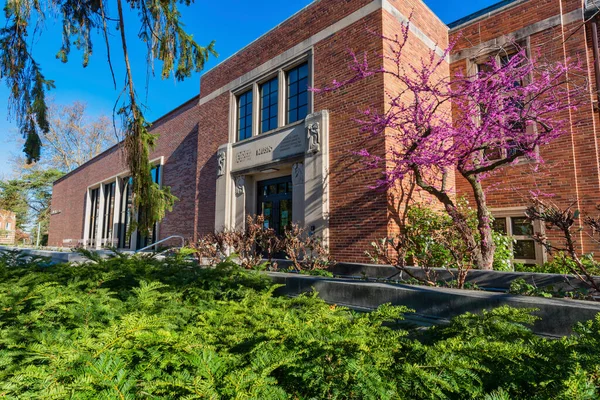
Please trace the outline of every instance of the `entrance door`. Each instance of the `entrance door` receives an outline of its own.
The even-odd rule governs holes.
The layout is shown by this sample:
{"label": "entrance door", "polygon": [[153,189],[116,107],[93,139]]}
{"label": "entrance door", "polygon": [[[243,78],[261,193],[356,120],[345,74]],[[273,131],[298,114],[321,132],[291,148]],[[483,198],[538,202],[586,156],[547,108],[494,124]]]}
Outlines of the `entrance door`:
{"label": "entrance door", "polygon": [[291,226],[292,218],[292,183],[291,176],[284,177],[258,182],[258,213],[263,215],[265,219],[264,224],[264,228],[273,228],[278,235],[283,235],[285,228]]}

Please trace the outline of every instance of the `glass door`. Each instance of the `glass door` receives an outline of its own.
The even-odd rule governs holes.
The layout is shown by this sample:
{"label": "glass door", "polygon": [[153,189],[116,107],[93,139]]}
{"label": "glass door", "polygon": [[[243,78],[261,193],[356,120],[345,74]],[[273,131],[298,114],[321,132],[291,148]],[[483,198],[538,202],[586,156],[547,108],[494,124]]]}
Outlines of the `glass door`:
{"label": "glass door", "polygon": [[257,213],[263,215],[265,219],[264,224],[264,228],[273,228],[278,235],[282,235],[287,227],[291,226],[292,220],[292,183],[291,176],[279,178],[258,182],[258,208]]}

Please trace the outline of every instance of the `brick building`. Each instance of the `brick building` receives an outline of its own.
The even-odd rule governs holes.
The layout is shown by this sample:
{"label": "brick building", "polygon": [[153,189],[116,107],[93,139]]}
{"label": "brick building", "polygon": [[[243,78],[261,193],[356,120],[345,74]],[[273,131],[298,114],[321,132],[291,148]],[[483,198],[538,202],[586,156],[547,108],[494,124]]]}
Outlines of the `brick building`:
{"label": "brick building", "polygon": [[[456,50],[447,61],[447,74],[474,68],[482,57],[488,57],[507,43],[520,42],[532,51],[539,48],[555,61],[578,56],[588,69],[591,84],[595,86],[592,28],[585,23],[586,8],[594,8],[580,0],[507,0],[446,26],[421,0],[317,0],[203,75],[199,95],[153,123],[152,131],[161,135],[151,157],[156,181],[168,186],[180,200],[156,228],[151,239],[143,239],[134,233],[128,241],[125,234],[132,218],[129,180],[120,147],[114,147],[57,181],[54,186],[49,244],[55,246],[81,241],[89,246],[113,245],[127,249],[138,248],[152,240],[177,234],[192,239],[216,229],[242,227],[245,214],[264,214],[268,225],[280,231],[291,221],[296,221],[324,237],[337,260],[363,261],[372,241],[393,232],[387,194],[367,189],[382,174],[379,170],[359,171],[353,152],[367,146],[373,154],[386,154],[386,138],[375,140],[360,132],[354,120],[359,108],[385,109],[385,89],[394,89],[383,75],[374,76],[336,92],[314,95],[306,87],[319,87],[349,77],[347,48],[369,52],[371,65],[381,65],[382,59],[374,55],[389,50],[373,31],[389,36],[399,32],[402,23],[412,14],[408,55],[416,59],[446,47],[450,39],[459,38]],[[560,203],[575,202],[585,209],[600,203],[600,185],[596,99],[590,94],[578,109],[570,134],[544,149],[549,181]],[[512,190],[491,193],[490,201],[497,219],[505,224],[507,233],[523,222],[527,190],[537,182],[526,162],[492,179],[511,183]],[[525,262],[544,262],[545,254],[526,237],[518,237],[516,248],[518,259]],[[593,249],[590,241],[582,237],[580,242],[585,251]],[[457,181],[455,186],[460,193],[463,182]]]}
{"label": "brick building", "polygon": [[15,244],[16,222],[16,214],[13,212],[4,210],[0,210],[0,245],[11,245]]}

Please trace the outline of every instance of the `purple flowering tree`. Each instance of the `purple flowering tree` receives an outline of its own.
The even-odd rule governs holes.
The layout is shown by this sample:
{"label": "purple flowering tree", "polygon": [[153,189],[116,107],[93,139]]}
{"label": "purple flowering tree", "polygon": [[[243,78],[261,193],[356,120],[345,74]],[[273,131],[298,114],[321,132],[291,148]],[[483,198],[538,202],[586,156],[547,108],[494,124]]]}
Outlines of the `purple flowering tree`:
{"label": "purple flowering tree", "polygon": [[[366,168],[380,169],[384,171],[382,178],[372,186],[385,189],[401,185],[408,178],[414,179],[418,187],[439,201],[449,215],[473,257],[476,268],[492,269],[495,247],[492,237],[491,219],[483,183],[485,178],[500,168],[513,164],[523,157],[542,163],[539,148],[566,133],[568,129],[568,111],[574,108],[578,97],[587,88],[586,84],[575,85],[570,81],[580,70],[575,63],[546,63],[528,58],[526,51],[517,49],[510,57],[492,57],[471,74],[463,73],[449,78],[447,61],[454,45],[450,45],[441,55],[431,50],[429,57],[413,61],[403,54],[409,39],[409,25],[405,24],[399,36],[382,38],[389,49],[382,57],[384,67],[370,68],[366,56],[361,60],[352,52],[352,78],[342,82],[334,81],[329,87],[312,89],[316,93],[336,90],[376,74],[386,74],[386,82],[394,81],[393,85],[386,85],[387,104],[384,112],[371,109],[363,110],[357,119],[361,132],[376,136],[385,135],[393,145],[386,149],[385,157],[377,156],[364,149],[357,152],[364,158]],[[467,217],[457,204],[453,177],[458,175],[466,180],[475,201],[478,223],[475,229],[467,223]]]}

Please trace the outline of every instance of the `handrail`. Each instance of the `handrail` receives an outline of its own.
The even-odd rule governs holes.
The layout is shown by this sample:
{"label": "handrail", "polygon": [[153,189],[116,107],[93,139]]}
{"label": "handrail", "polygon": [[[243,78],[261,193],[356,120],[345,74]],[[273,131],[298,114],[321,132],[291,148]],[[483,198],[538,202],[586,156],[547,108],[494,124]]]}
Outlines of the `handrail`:
{"label": "handrail", "polygon": [[167,241],[171,239],[178,238],[182,240],[182,244],[181,247],[182,249],[185,245],[185,239],[183,236],[177,235],[173,235],[161,240],[154,243],[141,249],[135,251],[135,253],[141,252],[149,249],[157,245]]}

